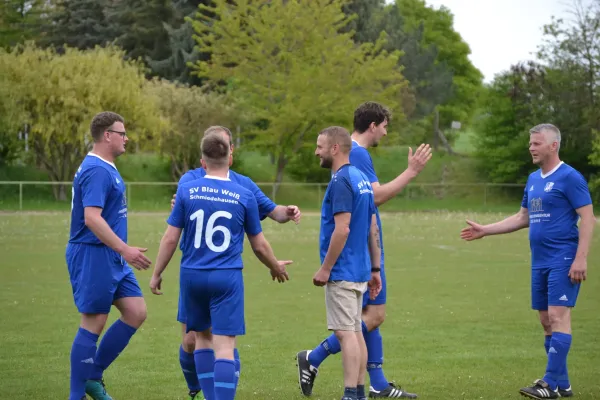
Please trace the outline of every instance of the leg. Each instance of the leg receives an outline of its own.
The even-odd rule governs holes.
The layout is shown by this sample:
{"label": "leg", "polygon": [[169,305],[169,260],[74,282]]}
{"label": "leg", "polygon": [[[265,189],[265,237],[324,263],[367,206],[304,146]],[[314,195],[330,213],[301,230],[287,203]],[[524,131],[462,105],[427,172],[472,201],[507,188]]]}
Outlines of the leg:
{"label": "leg", "polygon": [[361,352],[355,332],[351,331],[336,330],[335,334],[341,344],[342,352],[342,360],[345,390],[343,400],[352,400],[356,399],[357,393],[357,386],[359,378],[359,372],[361,368],[360,364],[361,358]]}
{"label": "leg", "polygon": [[216,400],[234,400],[236,389],[236,365],[234,360],[235,336],[219,335],[213,335],[213,343],[215,352],[214,373],[214,388]]}
{"label": "leg", "polygon": [[179,356],[180,366],[189,390],[189,398],[194,399],[201,390],[201,387],[197,375],[194,358],[195,342],[195,336],[194,332],[187,332],[185,308],[183,303],[183,299],[180,291],[179,295],[177,320],[181,323],[182,331],[182,340],[179,352]]}
{"label": "leg", "polygon": [[580,288],[580,284],[573,284],[568,276],[569,266],[562,268],[553,268],[549,274],[548,287],[549,320],[552,328],[552,334],[548,356],[548,363],[546,373],[544,380],[548,382],[552,387],[557,386],[561,397],[569,397],[573,395],[568,377],[567,358],[570,348],[572,339],[571,332],[571,308],[575,307]]}
{"label": "leg", "polygon": [[[364,333],[367,329],[365,322],[361,320],[361,314],[356,315],[355,335],[357,340],[360,353],[359,362],[359,370],[357,386],[357,400],[366,400],[365,384],[366,380],[368,355]],[[363,295],[361,292],[357,299],[357,311],[361,312],[363,303]]]}
{"label": "leg", "polygon": [[146,304],[134,274],[131,269],[120,282],[114,296],[115,299],[113,303],[121,314],[121,318],[116,320],[107,331],[102,340],[97,352],[93,370],[90,376],[90,380],[99,382],[102,380],[104,372],[124,350],[132,337],[143,323],[147,316],[147,311]]}
{"label": "leg", "polygon": [[[81,321],[79,329],[74,339],[70,356],[71,367],[70,386],[70,400],[80,400],[85,396],[86,384],[92,370],[96,356],[97,341],[105,326],[111,306],[113,295],[115,289],[110,272],[106,274],[106,269],[110,267],[111,260],[107,256],[106,251],[100,247],[78,244],[68,244],[66,254],[66,260],[70,277],[75,305],[81,314]],[[107,395],[102,387],[101,395]],[[103,271],[102,275],[96,272]]]}
{"label": "leg", "polygon": [[369,374],[371,389],[373,393],[381,392],[389,388],[390,384],[384,374],[382,366],[383,362],[383,343],[381,333],[379,327],[385,320],[385,304],[368,304],[363,308],[362,318],[366,327],[364,335],[368,354],[367,366],[367,370]]}
{"label": "leg", "polygon": [[212,334],[209,328],[199,332],[192,332],[195,336],[195,349],[194,354],[195,366],[197,373],[197,377],[203,390],[204,396],[207,400],[215,400],[214,377],[214,372],[215,354],[213,349]]}
{"label": "leg", "polygon": [[211,300],[211,312],[213,339],[213,344],[215,352],[214,380],[215,400],[233,400],[235,396],[238,382],[238,369],[239,363],[235,361],[236,355],[236,336],[245,334],[244,299],[243,276],[241,270],[222,270],[211,273],[210,286],[220,293]]}

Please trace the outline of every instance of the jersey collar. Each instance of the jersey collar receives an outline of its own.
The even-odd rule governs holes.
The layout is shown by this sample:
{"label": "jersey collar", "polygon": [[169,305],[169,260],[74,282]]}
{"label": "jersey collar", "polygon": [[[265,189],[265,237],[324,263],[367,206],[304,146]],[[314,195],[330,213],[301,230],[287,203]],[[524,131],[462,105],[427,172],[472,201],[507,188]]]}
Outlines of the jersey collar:
{"label": "jersey collar", "polygon": [[204,176],[204,178],[218,180],[226,181],[230,181],[229,175],[229,171],[228,170],[227,178],[217,177],[218,176],[208,175],[208,174]]}
{"label": "jersey collar", "polygon": [[564,162],[562,160],[558,165],[546,174],[545,174],[540,171],[541,177],[545,179],[546,178],[552,174],[557,171]]}
{"label": "jersey collar", "polygon": [[115,164],[106,160],[100,156],[94,153],[90,152],[88,152],[89,157],[90,156],[93,156],[98,158],[104,162],[110,165],[116,170],[118,170],[117,169]]}

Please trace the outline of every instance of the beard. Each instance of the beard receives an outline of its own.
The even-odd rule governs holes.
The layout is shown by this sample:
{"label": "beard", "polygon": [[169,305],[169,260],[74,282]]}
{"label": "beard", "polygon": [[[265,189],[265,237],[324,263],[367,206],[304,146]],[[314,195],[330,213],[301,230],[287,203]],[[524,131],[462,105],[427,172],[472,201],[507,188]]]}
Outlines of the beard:
{"label": "beard", "polygon": [[331,158],[322,158],[320,164],[320,165],[322,168],[331,169],[333,161]]}

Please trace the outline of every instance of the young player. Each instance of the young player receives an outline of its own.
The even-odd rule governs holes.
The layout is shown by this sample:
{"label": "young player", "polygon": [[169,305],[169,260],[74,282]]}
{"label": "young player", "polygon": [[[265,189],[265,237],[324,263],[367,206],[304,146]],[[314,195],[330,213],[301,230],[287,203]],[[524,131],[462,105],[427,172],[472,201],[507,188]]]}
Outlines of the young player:
{"label": "young player", "polygon": [[[124,152],[128,140],[122,116],[112,112],[101,112],[93,118],[90,129],[94,143],[92,151],[86,156],[74,177],[71,217],[70,236],[66,251],[66,259],[76,307],[81,314],[81,323],[71,350],[71,369],[70,400],[85,400],[85,392],[95,400],[111,400],[104,387],[103,373],[125,348],[146,317],[146,305],[136,278],[129,265],[139,269],[147,269],[152,262],[143,254],[147,249],[128,246],[127,241],[127,202],[125,194],[125,185],[113,161]],[[104,328],[112,305],[116,306],[122,315],[106,332],[98,348],[97,341]]]}

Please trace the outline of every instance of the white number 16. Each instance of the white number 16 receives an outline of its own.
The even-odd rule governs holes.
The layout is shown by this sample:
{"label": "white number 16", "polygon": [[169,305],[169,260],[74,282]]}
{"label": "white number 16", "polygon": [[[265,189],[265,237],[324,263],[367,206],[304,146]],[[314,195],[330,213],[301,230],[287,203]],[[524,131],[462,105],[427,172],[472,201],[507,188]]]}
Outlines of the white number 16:
{"label": "white number 16", "polygon": [[[223,252],[229,247],[231,239],[231,233],[229,229],[224,226],[219,225],[215,226],[215,222],[220,216],[228,219],[232,219],[232,214],[225,211],[218,211],[209,216],[207,223],[205,235],[205,240],[208,248],[214,252]],[[203,234],[204,210],[201,209],[195,212],[190,216],[190,220],[196,220],[196,229],[195,233],[194,246],[196,249],[200,248]],[[213,237],[216,232],[222,232],[224,237],[223,243],[219,246],[215,246],[213,242]]]}

